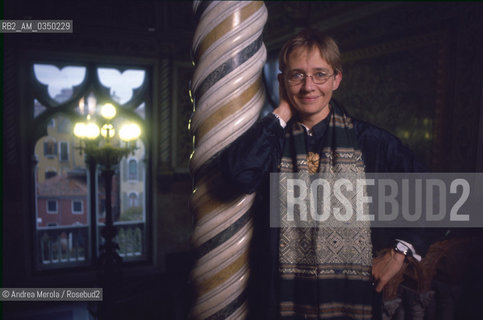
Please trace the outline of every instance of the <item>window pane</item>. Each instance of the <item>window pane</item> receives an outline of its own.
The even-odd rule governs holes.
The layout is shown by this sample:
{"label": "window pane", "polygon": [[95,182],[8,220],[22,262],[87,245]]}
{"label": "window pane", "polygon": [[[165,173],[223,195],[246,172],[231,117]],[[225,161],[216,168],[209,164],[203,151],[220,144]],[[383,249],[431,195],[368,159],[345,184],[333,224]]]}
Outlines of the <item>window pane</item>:
{"label": "window pane", "polygon": [[46,174],[44,175],[46,180],[50,178],[54,177],[58,174],[57,173],[56,171],[51,169],[46,169],[48,170],[44,173]]}
{"label": "window pane", "polygon": [[67,161],[69,160],[68,151],[68,143],[66,142],[60,142],[60,156],[59,160],[62,161]]}
{"label": "window pane", "polygon": [[57,142],[55,142],[55,140],[48,138],[47,138],[44,143],[44,156],[49,157],[54,157],[57,153]]}
{"label": "window pane", "polygon": [[86,265],[88,252],[88,230],[86,226],[75,226],[67,227],[59,226],[55,223],[50,223],[48,228],[43,228],[37,231],[37,241],[39,248],[38,256],[40,264],[45,268],[58,268],[67,264],[72,265]]}
{"label": "window pane", "polygon": [[130,161],[129,159],[128,171],[129,169],[128,175],[128,179],[131,180],[136,180],[138,175],[137,169],[137,162],[135,159],[131,159]]}
{"label": "window pane", "polygon": [[133,89],[139,88],[143,84],[145,77],[145,70],[136,70],[132,69],[126,70],[121,73],[119,70],[111,68],[98,68],[98,75],[101,83],[106,87],[110,88],[111,98],[118,103],[123,104],[127,102],[132,98],[133,94]]}
{"label": "window pane", "polygon": [[[121,162],[120,169],[121,172],[128,172],[120,180],[121,203],[120,206],[120,221],[144,221],[145,210],[144,206],[144,202],[142,198],[145,193],[144,156],[144,144],[139,139],[136,143],[138,148],[129,160],[124,158]],[[136,197],[135,205],[133,205],[134,201],[134,194]]]}
{"label": "window pane", "polygon": [[50,213],[57,213],[57,201],[55,200],[47,200],[47,212]]}
{"label": "window pane", "polygon": [[73,87],[81,84],[85,77],[86,69],[85,67],[71,66],[66,66],[59,70],[59,68],[53,65],[43,64],[34,64],[34,73],[38,81],[43,84],[48,86],[48,92],[51,98],[61,103],[66,101],[72,97]]}
{"label": "window pane", "polygon": [[[97,242],[97,248],[103,241],[99,231],[105,223],[106,196],[105,186],[98,166],[95,178],[91,179],[85,164],[85,154],[81,155],[79,150],[80,142],[73,134],[73,124],[69,117],[62,116],[76,112],[81,115],[95,117],[100,108],[98,97],[89,89],[84,92],[78,92],[80,99],[58,107],[58,112],[47,122],[47,134],[36,141],[33,157],[38,161],[35,168],[36,212],[36,260],[40,269],[91,264],[91,254],[97,254],[90,251],[91,203],[96,205],[92,208],[97,216],[97,236],[92,236],[92,241]],[[144,259],[146,241],[145,175],[144,160],[146,156],[144,145],[139,145],[140,149],[122,159],[112,180],[112,188],[111,199],[114,222],[118,230],[118,235],[115,240],[120,244],[119,254],[127,259]],[[146,70],[131,69],[120,72],[121,68],[99,68],[93,64],[86,68],[71,65],[61,68],[48,64],[33,64],[35,80],[47,86],[48,95],[61,104],[72,98],[74,89],[85,80],[87,68],[92,68],[88,72],[97,72],[98,76],[85,88],[96,88],[102,85],[109,88],[113,102],[124,104],[132,99],[136,91],[146,83]],[[51,111],[56,105],[40,105],[38,96],[37,100],[33,100],[34,125],[45,126],[45,119],[38,116],[47,110]],[[140,118],[145,119],[145,104],[144,102],[128,112],[136,112]],[[116,119],[111,122],[116,128],[116,137],[121,124],[125,119]],[[126,146],[115,137],[110,142],[115,146]],[[147,96],[142,96],[139,101],[146,101]],[[96,189],[95,195],[89,193]],[[49,212],[55,209],[58,213]],[[91,196],[95,198],[93,202]]]}
{"label": "window pane", "polygon": [[[83,225],[87,225],[88,221],[86,214],[72,216],[73,211],[84,213],[82,209],[82,203],[87,203],[87,190],[85,181],[85,177],[78,177],[58,175],[38,183],[38,204],[37,227],[44,227],[51,223],[55,223],[60,226]],[[58,213],[58,217],[52,217],[46,214],[43,208],[47,208],[47,213]],[[73,204],[74,198],[79,203]]]}
{"label": "window pane", "polygon": [[39,183],[43,181],[45,177],[50,177],[54,174],[48,172],[55,172],[59,175],[68,176],[72,170],[79,168],[85,169],[84,157],[75,147],[79,146],[79,140],[72,135],[73,126],[71,120],[63,116],[57,116],[48,122],[53,125],[47,127],[47,135],[39,139],[35,148],[35,155],[38,160],[37,167],[37,178]]}
{"label": "window pane", "polygon": [[[146,233],[145,231],[146,213],[145,202],[145,170],[144,166],[145,148],[144,144],[139,140],[136,143],[137,149],[133,154],[128,155],[129,159],[123,158],[120,163],[118,170],[112,180],[112,187],[113,193],[111,196],[112,208],[112,212],[114,223],[118,230],[118,234],[114,240],[120,245],[119,254],[126,260],[142,258],[145,254]],[[99,190],[100,190],[98,202],[101,206],[105,206],[105,194],[104,183],[99,172]],[[105,223],[105,208],[98,217],[100,225]],[[129,175],[134,173],[134,164],[136,164],[136,180],[131,180]],[[100,239],[100,245],[104,239]]]}
{"label": "window pane", "polygon": [[[38,265],[42,268],[57,268],[69,263],[69,265],[77,265],[89,263],[88,229],[89,221],[87,209],[88,194],[87,181],[88,177],[84,159],[77,149],[68,147],[79,145],[71,132],[72,124],[70,120],[63,116],[58,116],[48,120],[51,125],[47,129],[48,135],[39,139],[35,147],[35,155],[38,163],[35,170],[36,192],[36,220],[37,242],[38,249],[37,256]],[[51,154],[56,152],[60,155],[52,157]]]}
{"label": "window pane", "polygon": [[130,193],[132,194],[129,194],[129,202],[128,207],[130,208],[137,207],[139,205],[138,202],[138,195],[134,193]]}
{"label": "window pane", "polygon": [[83,204],[82,200],[73,200],[72,203],[72,212],[76,214],[81,214],[83,211]]}

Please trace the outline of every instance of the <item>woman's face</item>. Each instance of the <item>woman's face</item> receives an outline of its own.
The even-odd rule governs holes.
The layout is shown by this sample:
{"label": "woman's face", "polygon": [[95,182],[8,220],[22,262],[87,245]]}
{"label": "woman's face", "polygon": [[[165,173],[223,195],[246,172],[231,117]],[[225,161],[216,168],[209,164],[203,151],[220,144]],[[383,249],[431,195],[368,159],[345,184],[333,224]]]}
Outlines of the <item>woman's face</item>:
{"label": "woman's face", "polygon": [[[297,113],[301,121],[310,127],[324,119],[329,113],[329,103],[332,97],[333,91],[337,89],[343,76],[339,71],[335,76],[333,69],[321,56],[317,47],[310,48],[298,48],[291,52],[288,58],[286,70],[284,73],[284,86],[290,103]],[[307,75],[312,75],[320,72],[331,75],[324,84],[314,84],[312,77],[308,76],[299,84],[290,84],[288,80],[290,74],[301,73]]]}

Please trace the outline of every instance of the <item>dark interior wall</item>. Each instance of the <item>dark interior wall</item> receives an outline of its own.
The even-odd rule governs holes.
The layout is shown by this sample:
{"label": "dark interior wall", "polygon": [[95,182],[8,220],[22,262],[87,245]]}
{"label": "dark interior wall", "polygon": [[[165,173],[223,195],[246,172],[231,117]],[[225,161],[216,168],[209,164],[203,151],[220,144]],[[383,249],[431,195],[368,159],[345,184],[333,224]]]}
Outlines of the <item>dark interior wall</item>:
{"label": "dark interior wall", "polygon": [[267,2],[270,18],[266,26],[265,39],[271,55],[275,57],[281,45],[295,30],[305,27],[314,27],[326,31],[336,39],[340,46],[343,58],[343,81],[334,96],[352,113],[359,118],[370,121],[396,134],[417,153],[418,157],[435,171],[473,172],[481,159],[476,156],[482,144],[477,140],[481,129],[480,117],[482,98],[483,48],[481,44],[483,7],[480,3],[426,2],[364,2],[360,3],[340,2],[289,2],[282,7],[279,2]]}

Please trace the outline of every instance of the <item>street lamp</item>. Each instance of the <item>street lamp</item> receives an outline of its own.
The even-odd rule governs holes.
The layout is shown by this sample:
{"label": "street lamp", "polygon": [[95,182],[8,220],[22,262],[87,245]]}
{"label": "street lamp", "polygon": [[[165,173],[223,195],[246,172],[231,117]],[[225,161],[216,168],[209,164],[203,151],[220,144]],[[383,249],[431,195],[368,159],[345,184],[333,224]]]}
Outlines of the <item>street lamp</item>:
{"label": "street lamp", "polygon": [[[120,264],[123,262],[117,251],[119,247],[112,239],[118,234],[113,222],[111,196],[112,190],[112,178],[115,172],[114,168],[118,165],[122,158],[130,153],[134,153],[137,148],[134,141],[140,137],[141,133],[141,128],[135,123],[124,123],[117,131],[114,124],[114,119],[117,113],[116,108],[111,104],[106,104],[100,108],[100,116],[95,117],[87,116],[86,121],[76,123],[73,130],[74,135],[78,137],[81,143],[78,148],[81,153],[86,153],[86,162],[94,164],[91,168],[95,169],[95,163],[100,165],[100,167],[105,186],[105,208],[106,212],[105,225],[101,232],[105,242],[100,248],[99,262],[102,267],[101,274],[102,280],[105,284],[104,289],[105,304],[100,311],[100,318],[106,318],[106,313],[109,308],[114,286],[120,275]],[[118,133],[119,139],[116,139],[116,130]]]}
{"label": "street lamp", "polygon": [[112,122],[117,112],[115,108],[112,104],[105,104],[100,110],[101,117],[92,118],[89,114],[85,122],[79,122],[75,124],[73,132],[81,141],[80,151],[86,153],[89,159],[93,160],[104,168],[109,169],[118,164],[122,158],[130,153],[134,153],[136,146],[132,142],[139,138],[141,134],[141,128],[135,123],[124,123],[119,130],[119,139],[124,142],[126,146],[117,146],[112,143],[115,137],[116,130]]}

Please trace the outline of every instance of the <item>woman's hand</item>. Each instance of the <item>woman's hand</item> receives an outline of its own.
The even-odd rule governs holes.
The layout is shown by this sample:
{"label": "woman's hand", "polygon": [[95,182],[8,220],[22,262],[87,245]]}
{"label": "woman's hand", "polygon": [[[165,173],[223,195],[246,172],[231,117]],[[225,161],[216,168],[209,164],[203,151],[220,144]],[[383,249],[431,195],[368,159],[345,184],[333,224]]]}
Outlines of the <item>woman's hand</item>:
{"label": "woman's hand", "polygon": [[376,257],[373,261],[372,274],[374,278],[374,282],[375,288],[377,292],[381,292],[384,287],[399,271],[402,267],[405,259],[404,255],[393,250],[389,250],[388,252],[380,257]]}

